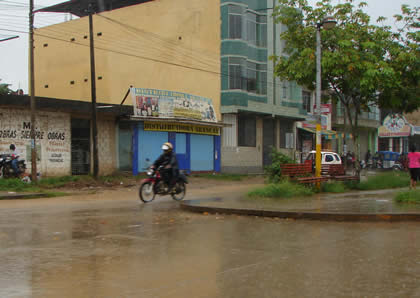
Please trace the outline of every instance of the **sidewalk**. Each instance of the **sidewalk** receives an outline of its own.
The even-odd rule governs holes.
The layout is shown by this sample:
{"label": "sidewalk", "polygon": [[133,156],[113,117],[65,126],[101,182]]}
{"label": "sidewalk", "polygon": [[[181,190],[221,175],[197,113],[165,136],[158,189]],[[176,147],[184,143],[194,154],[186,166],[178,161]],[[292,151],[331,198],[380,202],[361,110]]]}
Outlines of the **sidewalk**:
{"label": "sidewalk", "polygon": [[3,200],[23,199],[47,197],[47,194],[43,193],[32,193],[18,192],[14,192],[0,191],[0,201]]}
{"label": "sidewalk", "polygon": [[181,207],[186,210],[197,212],[219,213],[284,218],[321,220],[346,221],[420,221],[420,206],[413,204],[398,204],[393,201],[394,194],[406,189],[398,189],[396,190],[359,191],[337,194],[320,194],[307,198],[281,199],[253,199],[245,197],[234,197],[228,198],[216,197],[207,199],[193,200],[188,200],[181,202]]}

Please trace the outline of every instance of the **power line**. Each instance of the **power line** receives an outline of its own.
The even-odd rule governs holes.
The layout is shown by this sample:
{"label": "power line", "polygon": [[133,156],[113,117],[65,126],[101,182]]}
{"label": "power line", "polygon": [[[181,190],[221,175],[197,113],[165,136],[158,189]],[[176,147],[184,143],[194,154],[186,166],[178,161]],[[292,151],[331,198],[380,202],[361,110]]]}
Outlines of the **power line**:
{"label": "power line", "polygon": [[[185,65],[180,64],[161,60],[149,57],[134,54],[105,48],[101,47],[95,46],[95,49],[118,54],[137,58],[165,64],[198,71],[209,73],[225,77],[232,78],[236,78],[228,74],[216,71]],[[60,38],[49,36],[51,35],[46,35],[38,33],[35,33],[35,35],[59,41],[66,42],[73,44],[89,47],[89,44],[83,44],[78,42]],[[278,84],[274,82],[279,77],[273,77],[273,82],[265,81],[259,81],[266,84],[267,90],[273,91],[274,86],[281,88],[285,87],[283,83]],[[20,33],[27,33],[29,32],[17,30],[4,29],[0,28],[0,31],[6,31]],[[235,90],[242,91],[246,92],[246,90],[238,89],[233,89]],[[248,81],[250,78],[240,78]],[[266,96],[268,94],[260,94]]]}
{"label": "power line", "polygon": [[[0,5],[2,5],[12,7],[24,7],[29,9],[29,4],[20,2],[10,1],[4,0],[0,0]],[[34,6],[38,9],[44,8],[46,6],[42,6],[36,5],[38,6]]]}
{"label": "power line", "polygon": [[[155,34],[149,33],[143,30],[136,30],[139,32],[127,32],[130,34],[135,34],[135,36],[145,38],[144,35],[138,33],[145,33],[149,35],[153,35],[154,39],[150,39],[150,36],[146,36],[147,40],[147,49],[153,48],[157,51],[162,51],[161,46],[165,47],[170,50],[174,50],[173,55],[175,57],[183,57],[178,59],[184,58],[194,60],[201,64],[211,67],[215,64],[218,63],[218,59],[214,59],[214,57],[210,57],[207,55],[203,57],[196,57],[191,53],[183,53],[181,50],[186,50],[181,48],[181,45],[166,40],[162,38]],[[119,40],[119,44],[123,43],[127,44],[130,50],[133,45],[137,47],[140,45],[137,40]],[[104,36],[101,37],[101,40],[109,40],[110,44],[116,39],[120,36],[115,37],[111,35],[110,40]],[[48,30],[62,35],[61,32],[48,28],[43,27],[43,30]],[[75,34],[79,35],[81,33],[62,29],[61,31],[69,32],[69,34]],[[119,25],[123,26],[124,30],[128,27],[123,24],[118,22]],[[37,23],[45,24],[45,23],[37,21]],[[187,49],[188,52],[190,52],[193,50]],[[20,25],[15,22],[12,24]],[[113,19],[105,18],[108,20],[112,20]],[[176,49],[172,47],[176,45]],[[159,42],[163,42],[163,45],[160,43]],[[162,56],[164,59],[164,55],[159,55]],[[128,29],[134,29],[132,27]],[[158,39],[158,42],[155,41]],[[84,28],[80,30],[84,30]],[[197,51],[194,52],[197,53]]]}
{"label": "power line", "polygon": [[[148,39],[146,45],[141,43],[135,39],[125,40],[120,40],[120,35],[115,36],[107,34],[108,35],[102,35],[100,39],[96,41],[106,46],[110,46],[110,45],[114,48],[123,48],[126,52],[127,50],[132,51],[134,47],[137,52],[141,51],[145,53],[142,49],[146,46],[147,50],[153,49],[157,51],[162,51],[163,48],[153,40]],[[215,59],[208,62],[205,60],[197,58],[191,55],[179,53],[178,48],[170,47],[172,48],[165,47],[173,52],[173,57],[181,60],[185,58],[187,59],[196,60],[200,64],[207,66],[212,67],[220,61]],[[78,36],[82,35],[85,28],[80,28],[77,32],[63,29],[63,27],[60,31],[47,27],[42,28],[43,31],[49,31],[59,35],[62,39],[67,39],[67,37],[63,37],[63,32],[67,32],[69,34],[74,34],[74,36]],[[159,57],[168,58],[162,55],[167,55],[167,53],[163,53]],[[108,39],[107,36],[111,36]],[[108,44],[105,42],[108,41]]]}

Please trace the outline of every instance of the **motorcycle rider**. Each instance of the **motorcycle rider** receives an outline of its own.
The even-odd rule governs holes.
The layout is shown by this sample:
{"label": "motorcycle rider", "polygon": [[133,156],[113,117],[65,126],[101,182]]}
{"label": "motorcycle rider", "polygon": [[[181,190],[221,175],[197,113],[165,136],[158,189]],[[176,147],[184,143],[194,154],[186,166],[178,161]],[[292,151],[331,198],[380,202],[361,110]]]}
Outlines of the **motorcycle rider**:
{"label": "motorcycle rider", "polygon": [[20,154],[18,150],[17,150],[15,145],[13,144],[11,144],[9,148],[10,148],[10,152],[12,160],[11,163],[12,168],[15,174],[17,175],[21,174],[19,172],[18,165],[18,161]]}
{"label": "motorcycle rider", "polygon": [[163,166],[163,170],[161,172],[163,180],[165,181],[169,188],[168,191],[171,192],[174,186],[179,174],[179,168],[177,159],[176,155],[173,151],[173,147],[171,143],[167,142],[162,145],[163,153],[159,157],[152,166],[152,168],[158,168],[159,166]]}

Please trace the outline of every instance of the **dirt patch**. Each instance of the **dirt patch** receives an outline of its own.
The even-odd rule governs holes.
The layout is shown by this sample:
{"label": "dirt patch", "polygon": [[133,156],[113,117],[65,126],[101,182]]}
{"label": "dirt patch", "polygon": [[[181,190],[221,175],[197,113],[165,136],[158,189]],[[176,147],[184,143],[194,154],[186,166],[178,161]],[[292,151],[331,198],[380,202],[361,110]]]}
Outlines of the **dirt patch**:
{"label": "dirt patch", "polygon": [[[53,189],[57,191],[76,193],[81,192],[94,192],[102,190],[112,189],[116,190],[119,189],[136,187],[141,184],[141,180],[146,177],[122,176],[117,176],[113,177],[112,176],[105,178],[101,178],[97,180],[90,178],[86,178],[84,177],[76,181],[69,182],[62,186]],[[217,188],[225,186],[239,185],[251,185],[264,183],[264,176],[243,176],[240,180],[224,179],[220,177],[216,178],[189,176],[188,179],[189,182],[188,189],[211,189],[217,187]]]}

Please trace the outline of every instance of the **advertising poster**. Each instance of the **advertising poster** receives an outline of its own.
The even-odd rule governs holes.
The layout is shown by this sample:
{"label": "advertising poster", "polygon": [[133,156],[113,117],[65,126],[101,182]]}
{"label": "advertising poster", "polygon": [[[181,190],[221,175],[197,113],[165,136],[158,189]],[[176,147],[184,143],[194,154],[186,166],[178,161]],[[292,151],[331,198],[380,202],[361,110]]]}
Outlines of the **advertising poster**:
{"label": "advertising poster", "polygon": [[134,112],[134,116],[138,117],[175,118],[196,120],[210,122],[217,122],[215,111],[211,99],[189,94],[178,92],[164,90],[140,88],[132,88],[130,89],[132,97]]}
{"label": "advertising poster", "polygon": [[383,126],[379,127],[378,129],[378,133],[379,137],[406,137],[411,135],[411,127],[407,122],[403,116],[396,114],[391,114],[386,117],[383,122]]}

